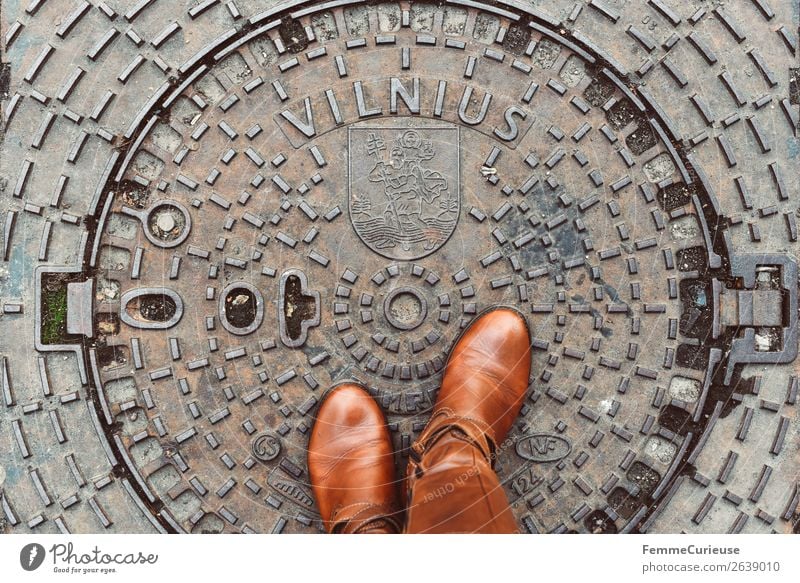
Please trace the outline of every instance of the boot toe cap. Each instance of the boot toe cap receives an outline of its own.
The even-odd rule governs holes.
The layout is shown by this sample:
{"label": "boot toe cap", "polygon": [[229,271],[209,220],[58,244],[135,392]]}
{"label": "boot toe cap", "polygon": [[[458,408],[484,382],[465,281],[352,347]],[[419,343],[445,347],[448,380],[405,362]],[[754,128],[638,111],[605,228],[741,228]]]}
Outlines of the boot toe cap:
{"label": "boot toe cap", "polygon": [[317,414],[315,427],[320,428],[327,426],[342,429],[381,425],[385,424],[380,408],[371,396],[360,386],[353,384],[345,384],[334,388],[325,396]]}
{"label": "boot toe cap", "polygon": [[483,318],[485,321],[484,326],[493,328],[503,332],[506,335],[521,339],[530,339],[530,330],[526,319],[523,314],[514,309],[508,308],[497,308],[487,313]]}

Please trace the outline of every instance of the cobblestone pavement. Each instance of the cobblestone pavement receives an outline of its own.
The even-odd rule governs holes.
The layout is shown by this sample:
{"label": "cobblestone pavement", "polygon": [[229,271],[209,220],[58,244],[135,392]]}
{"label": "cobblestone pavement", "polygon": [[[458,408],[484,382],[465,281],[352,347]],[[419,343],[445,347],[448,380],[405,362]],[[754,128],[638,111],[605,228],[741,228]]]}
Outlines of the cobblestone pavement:
{"label": "cobblestone pavement", "polygon": [[384,408],[392,430],[399,470],[435,399],[449,347],[465,325],[490,306],[513,305],[529,318],[534,350],[529,396],[497,465],[523,532],[786,533],[800,530],[800,423],[798,419],[798,222],[800,218],[798,0],[520,0],[380,3],[246,0],[3,0],[0,12],[0,227],[0,532],[320,532],[307,478],[305,449],[316,406],[329,386],[352,378],[365,384]]}

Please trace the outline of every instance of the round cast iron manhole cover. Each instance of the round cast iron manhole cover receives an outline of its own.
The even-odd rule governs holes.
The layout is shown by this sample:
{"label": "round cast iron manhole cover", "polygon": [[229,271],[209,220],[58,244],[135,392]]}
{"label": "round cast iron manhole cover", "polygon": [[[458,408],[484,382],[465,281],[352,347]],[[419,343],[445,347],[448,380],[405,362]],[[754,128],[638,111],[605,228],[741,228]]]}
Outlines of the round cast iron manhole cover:
{"label": "round cast iron manhole cover", "polygon": [[[100,367],[110,408],[126,386],[150,392],[153,405],[143,407],[142,418],[157,420],[156,432],[137,438],[133,427],[119,436],[149,490],[168,472],[183,481],[229,524],[267,530],[288,510],[313,526],[314,510],[305,468],[305,449],[315,406],[327,387],[349,378],[368,386],[389,415],[398,453],[398,467],[433,403],[449,349],[461,329],[486,307],[511,304],[526,313],[535,339],[530,396],[498,465],[523,528],[558,530],[567,507],[577,512],[572,530],[595,530],[584,515],[624,525],[643,507],[690,436],[676,435],[655,408],[679,397],[658,386],[670,377],[703,378],[693,363],[708,360],[708,349],[697,347],[694,359],[679,352],[679,330],[684,308],[677,291],[707,266],[709,253],[693,199],[708,199],[675,152],[654,112],[635,108],[622,83],[588,54],[553,35],[486,12],[452,8],[438,28],[423,32],[396,20],[365,37],[364,30],[320,42],[325,33],[311,19],[308,46],[286,50],[275,28],[252,38],[250,49],[232,46],[169,102],[130,152],[128,164],[109,185],[107,226],[140,211],[140,224],[162,233],[181,230],[152,209],[186,208],[191,229],[180,247],[147,243],[135,230],[127,240],[108,232],[100,237],[98,277],[119,283],[121,290],[161,287],[182,297],[185,315],[165,332],[149,335],[146,324],[124,327],[104,340],[132,353],[124,368]],[[266,471],[250,457],[249,435],[266,431],[281,437],[256,439],[251,454],[272,466]],[[623,491],[606,480],[612,464],[631,486]],[[541,67],[556,58],[567,62],[567,75]],[[99,303],[97,312],[133,311],[136,307]],[[624,506],[609,519],[610,496],[625,498]],[[172,465],[161,462],[166,444],[177,446]],[[262,67],[252,48],[256,40],[270,63]],[[509,30],[511,41],[494,42],[499,29]],[[134,184],[135,200],[116,184]],[[701,407],[699,392],[685,402]],[[651,394],[652,408],[644,406],[641,394]]]}
{"label": "round cast iron manhole cover", "polygon": [[[482,310],[509,305],[526,315],[532,334],[532,374],[524,406],[495,464],[523,532],[648,532],[680,487],[707,487],[713,476],[700,456],[717,421],[743,410],[737,440],[749,426],[753,407],[742,406],[741,364],[792,362],[796,339],[796,264],[785,255],[740,255],[703,164],[686,147],[664,105],[613,58],[618,45],[597,46],[588,36],[520,6],[456,2],[340,5],[308,3],[254,17],[207,44],[149,99],[121,140],[92,202],[84,269],[39,274],[54,289],[69,282],[71,307],[88,298],[92,317],[70,323],[61,345],[44,337],[37,319],[37,349],[75,351],[91,391],[88,411],[106,454],[123,476],[126,490],[158,529],[182,532],[319,532],[321,527],[308,481],[305,452],[316,409],[327,388],[350,379],[366,386],[388,416],[399,475],[405,470],[408,449],[427,422],[452,344]],[[597,28],[620,19],[604,2],[591,2],[582,17]],[[774,467],[765,465],[748,499],[756,505]],[[699,526],[719,497],[701,497],[692,523]],[[627,33],[651,52],[662,50],[637,28]],[[771,453],[780,454],[789,423],[780,421]],[[53,291],[45,285],[41,305],[52,306]],[[732,449],[724,465],[730,473],[737,460]],[[761,410],[780,410],[764,398]],[[756,137],[763,128],[747,119]],[[770,514],[748,509],[765,522]],[[741,514],[730,529],[743,527]]]}

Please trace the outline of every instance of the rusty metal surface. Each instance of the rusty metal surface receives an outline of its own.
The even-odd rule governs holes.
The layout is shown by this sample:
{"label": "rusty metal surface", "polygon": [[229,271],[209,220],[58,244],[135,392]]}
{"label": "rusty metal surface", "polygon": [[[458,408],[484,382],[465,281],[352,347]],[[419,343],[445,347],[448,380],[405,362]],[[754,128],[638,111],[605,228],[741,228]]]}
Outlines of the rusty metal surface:
{"label": "rusty metal surface", "polygon": [[[286,3],[236,1],[189,3],[179,15],[159,1],[123,5],[81,2],[52,31],[44,20],[53,3],[3,4],[2,27],[11,68],[0,169],[3,209],[2,409],[0,413],[0,524],[5,531],[316,532],[320,527],[305,468],[307,439],[317,405],[328,386],[354,379],[367,386],[388,415],[400,473],[408,448],[427,421],[450,345],[471,319],[489,306],[511,305],[526,313],[533,336],[532,374],[526,403],[497,466],[524,532],[796,532],[800,487],[797,342],[797,106],[790,79],[797,41],[797,5],[762,0],[735,4],[599,1],[538,3]],[[45,48],[31,41],[33,32],[54,36]],[[63,330],[52,320],[64,300]]]}

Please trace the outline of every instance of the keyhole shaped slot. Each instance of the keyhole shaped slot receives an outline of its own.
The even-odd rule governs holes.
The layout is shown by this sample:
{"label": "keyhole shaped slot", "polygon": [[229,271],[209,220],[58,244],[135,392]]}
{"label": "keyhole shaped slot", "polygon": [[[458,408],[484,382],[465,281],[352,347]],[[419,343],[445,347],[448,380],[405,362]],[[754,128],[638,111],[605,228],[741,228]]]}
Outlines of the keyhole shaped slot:
{"label": "keyhole shaped slot", "polygon": [[280,333],[282,342],[287,346],[294,348],[303,346],[307,339],[308,331],[311,327],[318,326],[320,322],[320,297],[319,292],[308,289],[307,278],[303,272],[297,269],[285,271],[281,279],[280,292]]}

